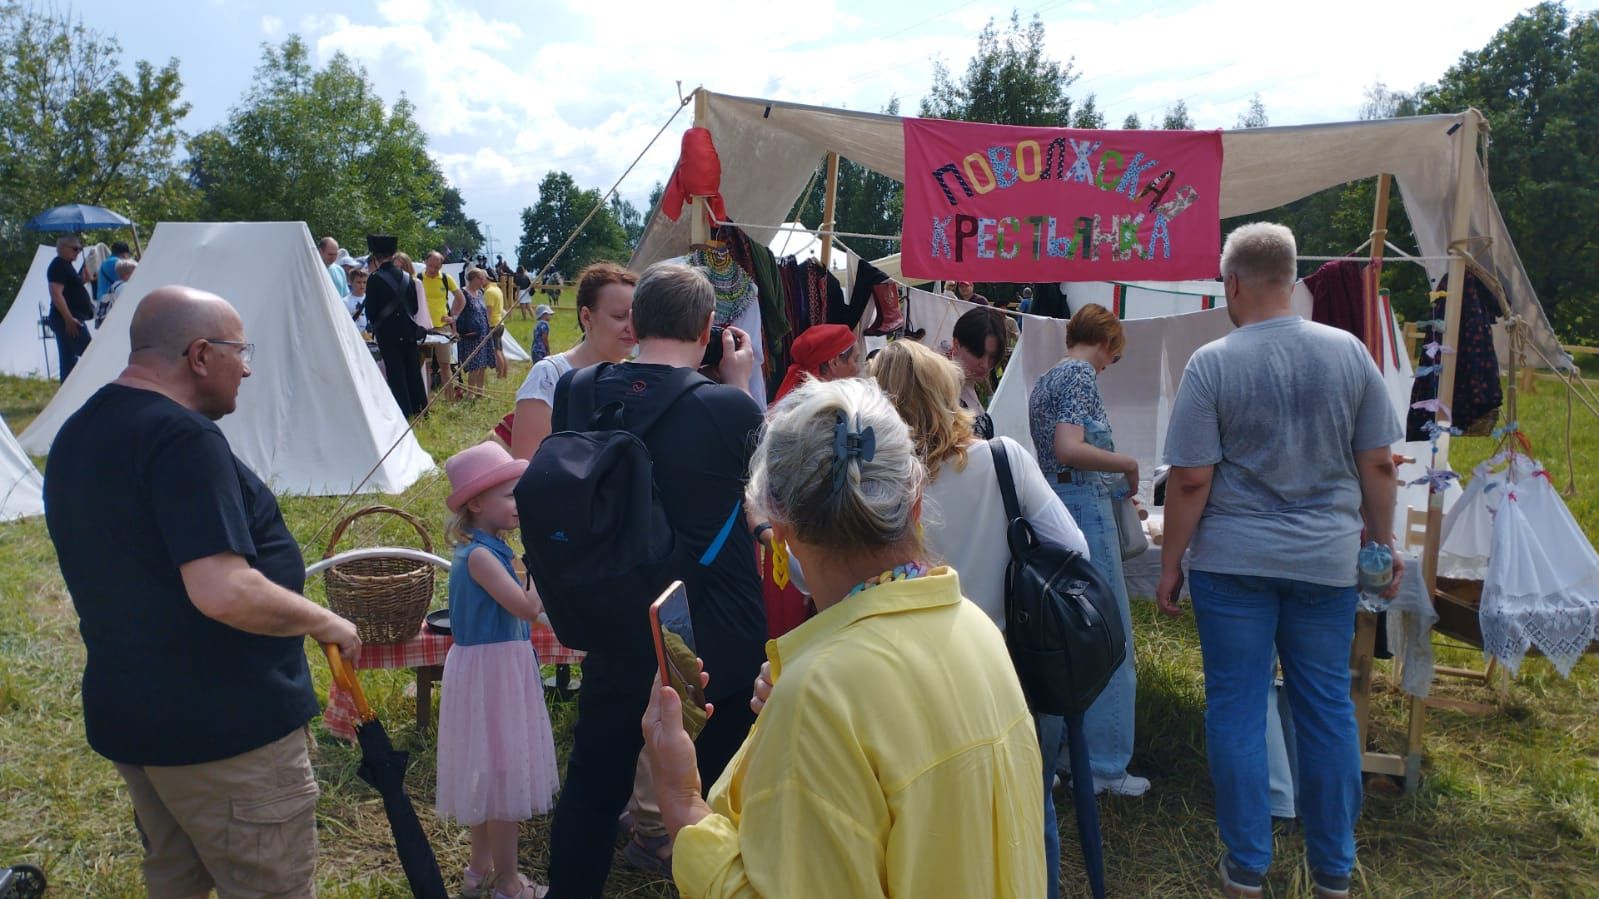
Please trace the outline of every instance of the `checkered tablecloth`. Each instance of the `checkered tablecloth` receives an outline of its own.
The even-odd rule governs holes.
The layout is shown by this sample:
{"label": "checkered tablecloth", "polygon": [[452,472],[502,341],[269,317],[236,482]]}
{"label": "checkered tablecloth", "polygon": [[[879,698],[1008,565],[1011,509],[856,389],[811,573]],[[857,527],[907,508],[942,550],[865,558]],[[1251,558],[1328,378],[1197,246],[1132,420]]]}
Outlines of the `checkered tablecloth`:
{"label": "checkered tablecloth", "polygon": [[[363,646],[356,669],[386,669],[442,666],[454,640],[449,636],[433,632],[423,625],[416,636],[406,642],[395,644],[368,644]],[[330,733],[348,740],[355,740],[354,728],[358,718],[352,696],[335,683],[330,683],[328,703],[323,715],[324,723]],[[550,626],[534,623],[531,634],[531,641],[540,664],[577,664],[582,662],[584,653],[561,646]]]}

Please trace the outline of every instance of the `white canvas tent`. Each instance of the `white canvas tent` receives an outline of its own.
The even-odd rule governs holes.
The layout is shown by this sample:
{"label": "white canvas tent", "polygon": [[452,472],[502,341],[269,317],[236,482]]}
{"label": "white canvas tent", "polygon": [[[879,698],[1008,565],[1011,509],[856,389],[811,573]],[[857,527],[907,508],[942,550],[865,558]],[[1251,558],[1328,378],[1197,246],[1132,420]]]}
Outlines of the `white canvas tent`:
{"label": "white canvas tent", "polygon": [[304,223],[161,223],[153,234],[137,274],[65,384],[19,441],[31,453],[45,454],[61,426],[93,393],[120,373],[130,352],[128,326],[143,297],[153,288],[178,283],[217,293],[234,304],[256,349],[251,376],[242,384],[237,411],[218,422],[236,454],[279,494],[342,495],[352,491],[389,448],[397,444],[362,490],[399,493],[434,465],[416,441],[336,295]]}
{"label": "white canvas tent", "polygon": [[0,325],[0,374],[16,376],[45,378],[56,374],[55,348],[53,339],[40,340],[39,320],[48,310],[49,295],[46,274],[50,262],[58,256],[53,246],[39,246],[18,292]]}
{"label": "white canvas tent", "polygon": [[[768,247],[777,257],[794,256],[801,261],[821,258],[822,239],[801,222],[786,222],[778,229],[745,228],[752,240],[766,240]],[[842,279],[842,273],[848,271],[848,250],[834,240],[828,266]]]}
{"label": "white canvas tent", "polygon": [[9,521],[43,514],[42,488],[43,484],[42,477],[29,458],[18,444],[5,422],[0,418],[0,522]]}

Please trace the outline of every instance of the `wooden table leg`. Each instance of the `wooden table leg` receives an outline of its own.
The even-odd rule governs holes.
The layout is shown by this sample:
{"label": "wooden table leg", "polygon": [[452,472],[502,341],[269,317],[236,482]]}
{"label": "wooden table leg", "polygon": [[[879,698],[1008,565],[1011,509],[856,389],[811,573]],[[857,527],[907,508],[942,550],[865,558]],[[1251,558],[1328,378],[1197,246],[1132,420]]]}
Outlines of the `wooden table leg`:
{"label": "wooden table leg", "polygon": [[442,666],[417,666],[416,671],[416,722],[419,729],[425,731],[432,727],[432,687],[442,676]]}

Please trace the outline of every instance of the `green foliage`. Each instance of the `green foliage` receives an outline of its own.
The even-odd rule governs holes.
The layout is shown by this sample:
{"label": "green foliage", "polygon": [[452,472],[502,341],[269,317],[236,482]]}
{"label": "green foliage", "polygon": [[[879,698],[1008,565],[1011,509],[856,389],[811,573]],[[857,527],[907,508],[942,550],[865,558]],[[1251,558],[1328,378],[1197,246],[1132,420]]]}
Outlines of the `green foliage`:
{"label": "green foliage", "polygon": [[1089,94],[1074,112],[1072,118],[1072,127],[1086,129],[1102,129],[1106,127],[1106,121],[1103,113],[1098,110],[1095,94]]}
{"label": "green foliage", "polygon": [[474,256],[484,244],[484,237],[477,221],[466,216],[464,209],[464,201],[458,188],[446,186],[441,197],[442,211],[436,222],[436,246],[445,252],[447,258],[456,258],[461,255]]}
{"label": "green foliage", "polygon": [[156,220],[191,217],[196,196],[173,159],[182,136],[178,126],[190,107],[181,100],[182,83],[175,58],[159,68],[144,60],[136,61],[131,76],[121,71],[119,43],[66,14],[9,3],[0,7],[0,315],[8,308],[38,244],[54,238],[21,229],[30,217],[53,206],[76,202],[105,206],[132,218],[146,235]]}
{"label": "green foliage", "polygon": [[1072,102],[1066,90],[1078,79],[1070,59],[1063,64],[1046,55],[1044,24],[1036,13],[1024,28],[1017,11],[1013,11],[1007,28],[1001,35],[991,19],[979,35],[977,52],[968,63],[966,72],[957,84],[944,64],[935,62],[933,87],[920,106],[922,116],[956,120],[1004,124],[1065,127],[1072,122]]}
{"label": "green foliage", "polygon": [[1247,111],[1238,117],[1237,125],[1238,129],[1245,129],[1265,127],[1270,123],[1260,93],[1256,92],[1253,96]]}
{"label": "green foliage", "polygon": [[1130,113],[1124,120],[1122,127],[1125,130],[1141,130],[1143,126],[1137,113]]}
{"label": "green foliage", "polygon": [[340,52],[321,70],[314,69],[303,39],[290,35],[278,48],[266,44],[252,86],[224,125],[195,136],[189,143],[192,180],[203,192],[202,215],[217,221],[306,221],[315,236],[328,235],[359,249],[368,232],[391,233],[413,254],[442,245],[445,240],[470,240],[471,231],[457,201],[454,220],[445,219],[445,179],[426,151],[427,139],[414,117],[414,106],[403,96],[387,111],[363,69]]}
{"label": "green foliage", "polygon": [[[523,232],[517,248],[517,258],[535,272],[540,271],[594,207],[601,204],[601,192],[596,189],[581,189],[569,173],[552,171],[543,178],[539,186],[537,204],[523,209],[521,216]],[[601,207],[556,264],[556,269],[568,278],[575,276],[582,268],[596,261],[626,262],[630,255],[629,237],[609,205]]]}
{"label": "green foliage", "polygon": [[630,249],[636,246],[643,233],[645,225],[644,215],[628,200],[617,194],[613,194],[609,203],[609,210],[625,234],[627,244]]}
{"label": "green foliage", "polygon": [[1599,13],[1570,14],[1563,4],[1544,2],[1515,17],[1480,50],[1465,53],[1422,98],[1423,112],[1456,112],[1474,106],[1484,113],[1492,130],[1490,173],[1499,205],[1536,292],[1557,331],[1568,341],[1599,343],[1599,203],[1599,47]]}
{"label": "green foliage", "polygon": [[1164,130],[1193,130],[1196,126],[1187,108],[1184,100],[1178,99],[1175,104],[1167,108],[1159,127]]}

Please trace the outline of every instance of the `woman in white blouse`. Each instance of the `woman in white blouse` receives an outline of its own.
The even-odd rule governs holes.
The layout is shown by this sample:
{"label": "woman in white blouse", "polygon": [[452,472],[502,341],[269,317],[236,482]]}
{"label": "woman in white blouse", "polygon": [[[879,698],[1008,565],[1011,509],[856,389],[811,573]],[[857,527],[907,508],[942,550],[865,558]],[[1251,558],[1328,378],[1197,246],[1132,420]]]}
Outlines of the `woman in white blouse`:
{"label": "woman in white blouse", "polygon": [[578,344],[565,352],[548,356],[534,364],[519,390],[511,430],[510,453],[517,459],[529,460],[552,430],[551,418],[556,384],[567,371],[604,362],[620,362],[629,357],[636,343],[632,332],[631,305],[637,275],[616,263],[602,262],[588,266],[580,275],[577,293],[578,324],[584,336]]}
{"label": "woman in white blouse", "polygon": [[[991,453],[985,441],[973,435],[973,413],[960,405],[964,374],[955,363],[915,341],[893,341],[873,358],[871,372],[908,426],[931,483],[925,488],[924,537],[928,551],[956,570],[963,594],[1003,629],[1005,571],[1011,557],[1006,538],[1007,521]],[[1007,454],[1023,516],[1031,522],[1039,539],[1088,555],[1085,537],[1043,476],[1035,459],[1013,439],[1001,436],[993,442]],[[1045,842],[1050,898],[1058,895],[1059,839],[1051,788],[1059,752],[1062,720],[1051,716],[1039,716],[1038,727],[1044,763]]]}

